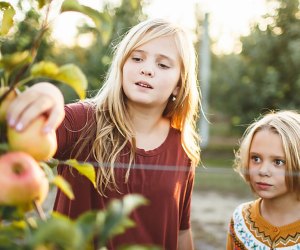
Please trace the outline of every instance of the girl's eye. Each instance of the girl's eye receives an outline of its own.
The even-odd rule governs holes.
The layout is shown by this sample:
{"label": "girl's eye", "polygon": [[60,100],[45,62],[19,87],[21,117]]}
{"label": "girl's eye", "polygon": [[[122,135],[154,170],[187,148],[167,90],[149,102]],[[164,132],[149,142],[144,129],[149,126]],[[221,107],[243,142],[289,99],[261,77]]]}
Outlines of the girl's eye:
{"label": "girl's eye", "polygon": [[285,161],[280,159],[275,159],[274,162],[276,166],[284,166],[285,165]]}
{"label": "girl's eye", "polygon": [[257,156],[251,156],[251,161],[255,163],[260,163],[261,161],[261,159]]}
{"label": "girl's eye", "polygon": [[160,63],[158,63],[158,66],[163,69],[169,69],[170,67],[164,64]]}
{"label": "girl's eye", "polygon": [[138,62],[142,61],[142,58],[136,57],[132,57],[132,60]]}

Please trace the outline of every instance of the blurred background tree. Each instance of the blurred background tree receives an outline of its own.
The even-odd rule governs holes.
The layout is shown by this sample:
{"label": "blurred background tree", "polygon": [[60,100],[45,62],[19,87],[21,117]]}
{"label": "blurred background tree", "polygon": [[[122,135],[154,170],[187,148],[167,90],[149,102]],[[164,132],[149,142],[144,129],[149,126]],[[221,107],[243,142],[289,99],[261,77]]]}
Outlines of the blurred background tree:
{"label": "blurred background tree", "polygon": [[90,43],[88,47],[82,47],[78,45],[74,47],[57,47],[55,53],[56,60],[62,64],[76,61],[78,66],[85,72],[89,83],[89,91],[97,91],[101,86],[106,73],[111,61],[112,52],[113,46],[119,42],[124,34],[126,32],[133,26],[147,17],[142,11],[142,7],[144,6],[144,1],[134,0],[122,0],[119,6],[115,7],[108,1],[104,2],[103,10],[99,10],[98,16],[99,20],[99,24],[97,26],[86,23],[79,27],[77,38],[84,35],[90,35]]}
{"label": "blurred background tree", "polygon": [[[18,0],[17,7],[24,17],[17,23],[16,30],[5,42],[1,42],[0,49],[2,56],[8,54],[15,52],[21,52],[25,50],[30,50],[34,46],[35,40],[38,36],[40,32],[44,32],[43,37],[38,48],[35,62],[43,60],[54,61],[60,65],[70,63],[76,63],[86,76],[88,81],[88,91],[98,90],[101,87],[104,76],[110,64],[113,46],[121,39],[123,34],[133,26],[147,17],[142,11],[142,7],[146,5],[145,1],[133,0],[122,0],[118,6],[112,5],[110,1],[104,1],[103,9],[99,10],[95,10],[87,6],[83,9],[74,0],[66,1],[62,7],[61,12],[74,11],[85,13],[89,15],[93,22],[84,22],[78,29],[77,40],[80,36],[89,35],[89,44],[85,48],[77,44],[73,46],[64,46],[56,42],[51,36],[52,28],[50,24],[46,29],[41,31],[42,16],[36,7],[37,1]],[[65,97],[67,103],[73,101],[78,98],[74,90],[67,85],[63,84],[57,84],[63,90]],[[27,7],[29,3],[31,7]]]}
{"label": "blurred background tree", "polygon": [[[41,25],[41,18],[40,13],[33,8],[29,8],[24,14],[24,20],[18,23],[17,30],[14,35],[1,44],[0,50],[2,55],[9,54],[16,52],[21,52],[25,50],[30,50],[32,47],[35,39],[40,31]],[[44,38],[41,42],[38,52],[36,60],[39,61],[51,57],[51,49],[55,43],[50,39],[50,32],[48,31],[44,34]],[[21,0],[18,4],[19,8],[23,9]]]}
{"label": "blurred background tree", "polygon": [[255,25],[252,29],[250,35],[241,38],[242,46],[242,50],[240,54],[232,54],[219,57],[215,56],[213,60],[213,66],[211,100],[211,105],[213,109],[226,114],[229,118],[230,124],[239,131],[244,130],[244,126],[237,126],[249,123],[260,114],[271,109],[297,109],[300,104],[300,100],[297,94],[300,89],[300,37],[299,0],[276,0],[278,7],[274,12],[266,15],[263,22]]}
{"label": "blurred background tree", "polygon": [[[296,94],[300,88],[300,78],[298,69],[300,64],[299,0],[268,0],[277,4],[278,7],[263,17],[263,21],[253,26],[249,35],[241,38],[242,48],[240,54],[212,54],[212,66],[209,104],[212,114],[225,119],[229,126],[229,133],[237,132],[239,136],[244,127],[240,124],[246,124],[250,122],[261,113],[270,109],[297,108],[300,101]],[[78,27],[77,39],[83,36],[88,36],[89,43],[85,46],[78,44],[71,46],[65,46],[54,41],[51,37],[51,28],[46,30],[35,60],[53,60],[59,64],[76,63],[83,71],[87,77],[89,91],[93,92],[100,88],[106,72],[110,64],[113,47],[130,27],[147,18],[144,9],[149,3],[148,1],[128,0],[123,0],[118,4],[113,4],[109,1],[104,0],[102,9],[97,10],[86,7],[85,11],[90,13],[94,22],[85,22]],[[18,23],[17,31],[8,40],[1,44],[0,50],[2,55],[8,54],[14,51],[23,51],[30,48],[34,42],[34,39],[40,30],[41,17],[34,7],[28,8],[28,1],[19,0],[18,5],[24,14],[24,19]],[[197,22],[195,33],[197,38],[201,37],[203,13],[201,13],[202,6],[198,3],[195,7]],[[70,0],[68,5],[64,6],[62,12],[78,11],[74,5],[76,1]],[[75,93],[70,89],[69,92],[65,90],[67,103],[77,98]],[[195,46],[197,51],[201,43],[200,39],[195,39]],[[69,88],[66,84],[60,88]]]}

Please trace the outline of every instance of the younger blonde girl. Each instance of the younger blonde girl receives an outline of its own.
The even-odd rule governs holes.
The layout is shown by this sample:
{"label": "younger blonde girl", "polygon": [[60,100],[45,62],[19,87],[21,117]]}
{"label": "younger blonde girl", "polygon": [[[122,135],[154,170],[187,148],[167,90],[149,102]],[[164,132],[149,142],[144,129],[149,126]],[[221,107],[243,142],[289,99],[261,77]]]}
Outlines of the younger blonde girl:
{"label": "younger blonde girl", "polygon": [[227,250],[252,249],[290,249],[300,249],[300,141],[300,114],[294,111],[270,112],[249,126],[246,131],[241,142],[240,148],[236,154],[236,169],[249,184],[253,192],[259,197],[257,200],[239,205],[234,212],[232,216],[228,233]]}

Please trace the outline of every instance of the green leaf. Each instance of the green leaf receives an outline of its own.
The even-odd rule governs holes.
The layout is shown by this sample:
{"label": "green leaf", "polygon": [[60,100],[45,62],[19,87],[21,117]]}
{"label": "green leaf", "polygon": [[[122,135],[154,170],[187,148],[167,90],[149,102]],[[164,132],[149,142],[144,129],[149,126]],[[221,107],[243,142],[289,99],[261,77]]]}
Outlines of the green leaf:
{"label": "green leaf", "polygon": [[65,0],[62,5],[61,10],[61,12],[73,11],[78,12],[87,16],[92,19],[96,26],[97,27],[99,27],[100,23],[100,21],[99,17],[101,14],[102,13],[90,7],[83,5],[79,4],[78,1],[74,0]]}
{"label": "green leaf", "polygon": [[76,160],[74,159],[70,159],[66,161],[65,164],[69,165],[74,168],[81,174],[87,177],[92,183],[95,188],[96,188],[96,176],[95,169],[93,165],[89,163],[80,163]]}
{"label": "green leaf", "polygon": [[116,235],[124,233],[127,228],[134,227],[134,223],[129,217],[130,213],[136,208],[141,205],[147,205],[147,200],[143,196],[136,194],[131,194],[129,195],[125,195],[122,200],[112,200],[109,204],[106,213],[106,215],[102,231],[99,234],[98,238],[100,246],[105,245],[108,239]]}
{"label": "green leaf", "polygon": [[63,12],[72,11],[79,12],[91,18],[97,27],[99,26],[99,17],[100,12],[90,7],[79,4],[77,0],[65,0],[62,5],[61,10],[62,14]]}
{"label": "green leaf", "polygon": [[54,77],[54,79],[62,82],[72,87],[81,99],[84,99],[86,95],[86,91],[88,83],[86,77],[83,73],[76,65],[72,64],[65,64],[59,68],[58,74]]}
{"label": "green leaf", "polygon": [[72,200],[73,198],[74,200],[74,194],[70,185],[62,176],[57,175],[57,177],[56,175],[52,181],[52,183],[56,185],[59,189],[61,189],[68,198]]}
{"label": "green leaf", "polygon": [[135,209],[140,206],[149,204],[149,201],[141,195],[135,194],[130,194],[132,195],[128,195],[124,196],[123,200],[124,206],[124,213],[128,215]]}
{"label": "green leaf", "polygon": [[83,6],[79,4],[77,0],[64,0],[61,7],[61,12],[70,11],[76,11],[81,12],[83,10]]}
{"label": "green leaf", "polygon": [[26,51],[12,53],[12,54],[4,54],[0,60],[0,67],[2,67],[6,70],[10,72],[15,68],[23,64],[31,62],[32,59],[30,55],[29,51],[25,50]]}
{"label": "green leaf", "polygon": [[80,99],[84,99],[86,95],[87,84],[88,86],[87,80],[85,76],[78,66],[77,66],[73,64],[66,64],[60,67],[58,67],[55,63],[48,61],[41,61],[41,62],[34,64],[32,68],[31,69],[31,76],[36,77],[44,77],[51,78],[66,84],[73,88],[80,98]]}
{"label": "green leaf", "polygon": [[85,235],[88,237],[92,236],[96,221],[97,216],[97,212],[93,211],[88,211],[90,212],[86,212],[81,215],[80,216],[76,221],[76,225],[80,228],[84,235]]}
{"label": "green leaf", "polygon": [[130,5],[131,5],[133,10],[137,10],[139,6],[139,5],[138,1],[134,0],[130,0]]}
{"label": "green leaf", "polygon": [[43,8],[47,3],[47,0],[38,0],[38,5],[39,9]]}
{"label": "green leaf", "polygon": [[25,218],[25,212],[23,210],[16,206],[0,205],[0,221],[3,220],[21,220]]}
{"label": "green leaf", "polygon": [[24,220],[20,221],[13,221],[10,223],[5,223],[1,224],[0,231],[0,243],[1,249],[10,250],[18,250],[25,249],[27,244],[27,240],[25,236],[26,232],[28,232],[28,224],[27,226]]}
{"label": "green leaf", "polygon": [[52,169],[58,166],[59,162],[60,161],[54,158],[49,159],[47,162],[46,162],[48,166]]}
{"label": "green leaf", "polygon": [[30,72],[31,75],[35,77],[44,77],[55,78],[59,71],[59,67],[54,63],[49,61],[41,61],[39,62],[34,64],[31,69]]}
{"label": "green leaf", "polygon": [[49,165],[47,163],[43,162],[39,162],[40,167],[41,166],[45,173],[50,183],[51,182],[52,182],[55,177],[53,172]]}
{"label": "green leaf", "polygon": [[[63,249],[82,250],[82,242],[84,238],[80,230],[76,226],[74,222],[70,219],[66,217],[62,216],[52,216],[46,221],[39,221],[38,228],[33,233],[30,244],[33,247],[29,249],[38,249],[39,246],[45,246],[50,245],[54,248],[49,249]],[[47,247],[42,249],[48,249]]]}
{"label": "green leaf", "polygon": [[8,151],[9,150],[9,146],[8,143],[0,143],[0,153],[4,153]]}
{"label": "green leaf", "polygon": [[102,224],[100,225],[96,222],[98,222],[97,218],[99,213],[103,215],[105,213],[102,211],[98,212],[94,211],[84,212],[80,217],[77,218],[75,222],[77,227],[81,230],[82,235],[83,235],[86,237],[84,238],[86,247],[88,246],[92,249],[93,243],[92,245],[93,238],[96,233],[99,229],[100,228],[102,228]]}
{"label": "green leaf", "polygon": [[0,2],[0,11],[3,12],[2,22],[0,30],[0,35],[6,35],[9,31],[10,29],[13,25],[13,18],[16,12],[15,11],[11,4],[10,4],[6,2]]}

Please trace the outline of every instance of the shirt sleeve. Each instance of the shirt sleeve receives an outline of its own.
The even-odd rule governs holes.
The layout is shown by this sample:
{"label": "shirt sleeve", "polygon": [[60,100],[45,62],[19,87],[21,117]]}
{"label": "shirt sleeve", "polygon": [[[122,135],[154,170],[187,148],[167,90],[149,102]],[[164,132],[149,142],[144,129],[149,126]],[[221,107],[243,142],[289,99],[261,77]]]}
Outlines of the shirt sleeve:
{"label": "shirt sleeve", "polygon": [[54,157],[62,160],[70,158],[70,153],[74,147],[74,146],[78,140],[80,134],[83,129],[86,125],[89,118],[88,109],[87,105],[80,103],[73,103],[65,106],[65,118],[56,131],[58,148],[56,153]]}
{"label": "shirt sleeve", "polygon": [[180,224],[180,230],[185,230],[190,228],[191,227],[190,216],[191,210],[192,194],[194,183],[195,172],[195,168],[193,167],[192,166],[190,172],[189,170],[189,175],[186,187],[186,190],[184,200],[182,215],[182,218]]}

